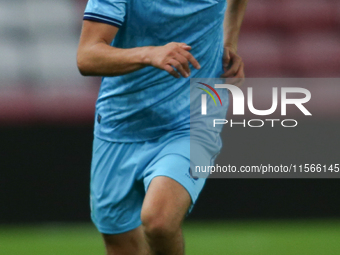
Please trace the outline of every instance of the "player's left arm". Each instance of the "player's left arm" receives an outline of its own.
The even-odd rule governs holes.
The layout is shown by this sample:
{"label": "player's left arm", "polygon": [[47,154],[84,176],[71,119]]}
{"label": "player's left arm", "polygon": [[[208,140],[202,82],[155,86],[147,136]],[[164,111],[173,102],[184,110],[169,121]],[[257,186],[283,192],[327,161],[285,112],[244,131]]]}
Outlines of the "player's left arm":
{"label": "player's left arm", "polygon": [[228,6],[225,14],[224,23],[224,49],[223,64],[224,72],[221,77],[226,78],[245,78],[244,68],[244,64],[241,57],[237,53],[238,43],[238,39],[248,0],[228,0]]}

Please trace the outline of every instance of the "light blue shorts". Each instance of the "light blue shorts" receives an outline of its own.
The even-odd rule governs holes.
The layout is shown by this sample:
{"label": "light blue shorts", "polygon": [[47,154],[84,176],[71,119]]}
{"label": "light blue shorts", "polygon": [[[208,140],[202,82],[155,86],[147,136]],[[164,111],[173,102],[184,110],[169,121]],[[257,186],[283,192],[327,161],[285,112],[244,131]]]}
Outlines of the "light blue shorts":
{"label": "light blue shorts", "polygon": [[110,234],[117,234],[129,231],[136,228],[141,225],[141,221],[140,217],[143,200],[149,185],[153,178],[157,176],[166,176],[175,180],[183,186],[191,196],[192,202],[191,210],[197,199],[205,183],[206,178],[193,178],[190,173],[190,134],[188,130],[184,132],[171,132],[159,138],[143,142],[127,143],[108,142],[94,137],[91,171],[91,217],[93,222],[101,233]]}

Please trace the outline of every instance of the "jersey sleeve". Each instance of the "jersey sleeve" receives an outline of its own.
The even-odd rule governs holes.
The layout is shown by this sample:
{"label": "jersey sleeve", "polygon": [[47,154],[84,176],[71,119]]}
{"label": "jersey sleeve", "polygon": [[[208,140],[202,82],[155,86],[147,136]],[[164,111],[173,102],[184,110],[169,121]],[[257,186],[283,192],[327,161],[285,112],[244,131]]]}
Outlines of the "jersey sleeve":
{"label": "jersey sleeve", "polygon": [[126,4],[127,0],[89,0],[85,10],[83,19],[93,21],[99,22],[111,25],[118,27],[121,27],[124,21],[126,10]]}

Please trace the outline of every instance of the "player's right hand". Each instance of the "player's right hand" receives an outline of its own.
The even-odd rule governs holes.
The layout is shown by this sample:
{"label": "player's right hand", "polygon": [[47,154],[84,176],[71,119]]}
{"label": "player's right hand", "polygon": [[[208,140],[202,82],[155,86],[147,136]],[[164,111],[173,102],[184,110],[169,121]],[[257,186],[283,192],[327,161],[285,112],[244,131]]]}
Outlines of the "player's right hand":
{"label": "player's right hand", "polygon": [[181,74],[184,78],[188,78],[191,73],[189,66],[189,61],[195,69],[200,69],[200,65],[198,62],[189,51],[192,48],[188,44],[182,43],[171,42],[163,46],[153,47],[149,47],[147,55],[147,63],[155,67],[166,71],[170,74],[176,78],[179,78]]}

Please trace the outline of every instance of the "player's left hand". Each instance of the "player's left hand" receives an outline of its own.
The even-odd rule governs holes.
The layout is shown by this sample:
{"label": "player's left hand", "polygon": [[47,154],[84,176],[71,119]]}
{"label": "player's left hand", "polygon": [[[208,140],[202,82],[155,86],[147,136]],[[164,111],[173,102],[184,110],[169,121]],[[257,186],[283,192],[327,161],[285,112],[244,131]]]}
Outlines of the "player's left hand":
{"label": "player's left hand", "polygon": [[231,47],[226,46],[224,49],[223,62],[223,66],[224,72],[221,76],[221,78],[232,78],[232,82],[231,83],[235,85],[240,86],[242,85],[245,77],[244,68],[244,64],[241,57],[237,54],[236,50]]}

